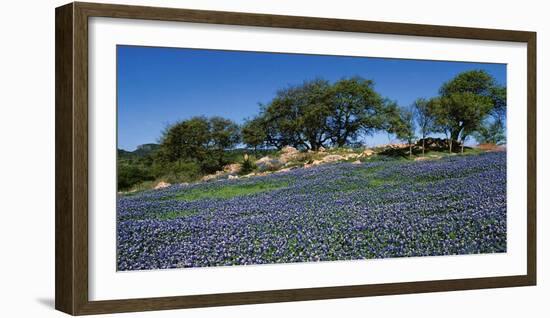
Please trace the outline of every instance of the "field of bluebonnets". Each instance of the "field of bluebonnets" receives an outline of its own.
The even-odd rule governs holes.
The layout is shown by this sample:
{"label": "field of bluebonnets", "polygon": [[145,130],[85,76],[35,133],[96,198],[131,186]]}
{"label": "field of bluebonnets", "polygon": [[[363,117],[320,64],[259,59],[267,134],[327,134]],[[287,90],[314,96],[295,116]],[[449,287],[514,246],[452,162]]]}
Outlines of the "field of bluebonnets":
{"label": "field of bluebonnets", "polygon": [[132,270],[189,267],[344,260],[379,258],[506,252],[506,154],[501,152],[475,155],[455,156],[429,161],[376,161],[359,164],[338,163],[250,178],[173,186],[119,197],[117,206],[118,258],[118,270]]}

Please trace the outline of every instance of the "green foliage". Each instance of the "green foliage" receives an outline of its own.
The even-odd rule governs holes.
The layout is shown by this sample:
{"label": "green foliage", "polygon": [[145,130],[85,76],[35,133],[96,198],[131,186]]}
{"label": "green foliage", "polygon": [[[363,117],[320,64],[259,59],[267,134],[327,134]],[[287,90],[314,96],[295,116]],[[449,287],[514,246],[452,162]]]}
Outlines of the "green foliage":
{"label": "green foliage", "polygon": [[448,96],[459,93],[469,93],[482,96],[490,96],[493,89],[497,86],[493,77],[484,70],[473,70],[460,73],[451,80],[444,83],[440,89],[440,96]]}
{"label": "green foliage", "polygon": [[400,108],[392,105],[392,110],[388,113],[386,130],[390,133],[395,134],[398,139],[404,140],[408,142],[409,144],[412,143],[415,137],[415,130],[416,128],[414,119],[414,115],[412,109]]}
{"label": "green foliage", "polygon": [[426,137],[432,132],[436,131],[436,126],[435,124],[436,120],[434,116],[430,111],[430,104],[428,100],[424,98],[418,98],[412,105],[414,117],[419,130],[422,142],[422,153],[424,156],[426,147],[425,142]]}
{"label": "green foliage", "polygon": [[187,190],[175,196],[174,199],[186,201],[194,201],[209,198],[207,199],[217,198],[226,199],[238,196],[250,195],[273,190],[283,188],[288,186],[288,182],[280,181],[267,182],[254,183],[236,184],[213,188],[206,189],[202,188],[196,188]]}
{"label": "green foliage", "polygon": [[187,161],[179,160],[181,161],[169,162],[159,162],[152,166],[152,169],[157,179],[161,179],[166,182],[173,184],[177,183],[190,182],[197,180],[202,174],[202,167],[197,162],[191,161]]}
{"label": "green foliage", "polygon": [[[191,182],[200,179],[203,175],[220,171],[226,163],[242,162],[241,174],[247,174],[258,168],[253,164],[257,158],[268,155],[285,146],[292,146],[302,150],[306,149],[317,150],[322,147],[337,149],[362,146],[360,137],[378,131],[385,131],[409,143],[408,158],[413,156],[413,145],[418,130],[423,142],[430,133],[445,133],[449,140],[449,153],[462,144],[470,136],[483,143],[505,143],[506,88],[498,85],[491,75],[481,69],[461,73],[441,86],[439,96],[429,99],[419,98],[408,109],[403,109],[395,102],[381,97],[375,90],[373,81],[358,77],[344,78],[332,83],[323,79],[315,79],[279,90],[269,103],[260,106],[259,115],[247,120],[241,128],[231,120],[220,117],[193,117],[175,123],[164,130],[160,139],[160,145],[152,144],[143,145],[133,152],[118,150],[118,190],[134,189],[151,185],[157,179],[172,183]],[[294,158],[290,165],[298,165],[315,160],[315,155],[304,155],[299,158]],[[243,156],[250,149],[234,149],[242,142],[255,150],[252,156],[242,161]],[[273,163],[267,169],[279,169],[281,164]],[[396,150],[402,158],[404,150]],[[385,153],[389,157],[396,157],[390,153]],[[383,155],[373,160],[383,159]]]}
{"label": "green foliage", "polygon": [[256,169],[256,165],[254,163],[247,154],[245,154],[244,159],[241,166],[241,170],[239,172],[240,175],[245,175],[250,173]]}
{"label": "green foliage", "polygon": [[144,167],[139,165],[122,164],[117,166],[117,186],[119,190],[125,190],[129,189],[134,185],[141,182],[154,180],[154,177],[149,170]]}
{"label": "green foliage", "polygon": [[498,120],[495,120],[489,123],[486,123],[480,127],[480,128],[474,135],[475,139],[480,143],[489,143],[498,145],[502,144],[506,142],[506,137],[505,128],[502,122]]}
{"label": "green foliage", "polygon": [[468,92],[456,93],[435,99],[430,103],[431,111],[435,118],[436,125],[440,130],[448,135],[451,140],[459,141],[463,142],[466,138],[479,128],[493,107],[493,103],[489,97]]}
{"label": "green foliage", "polygon": [[246,120],[244,124],[241,129],[241,133],[243,142],[254,149],[255,153],[257,150],[257,148],[261,147],[266,144],[267,135],[266,128],[266,124],[262,117],[257,117],[252,119]]}
{"label": "green foliage", "polygon": [[211,170],[215,171],[222,167],[225,163],[224,158],[225,149],[230,149],[240,142],[240,133],[238,125],[231,121],[231,120],[220,117],[211,117],[209,120],[209,134],[208,132],[209,142],[206,148],[207,148],[208,159],[212,160],[213,155],[217,161],[216,168],[214,165],[210,164]]}
{"label": "green foliage", "polygon": [[194,117],[190,119],[178,122],[166,128],[161,137],[160,159],[167,162],[174,162],[183,159],[192,159],[200,162],[206,157],[207,147],[210,140],[210,132],[208,119],[205,117]]}
{"label": "green foliage", "polygon": [[301,116],[299,123],[305,143],[308,144],[310,149],[316,150],[323,146],[329,138],[327,122],[331,115],[330,92],[330,85],[327,81],[318,79],[314,81],[304,83],[303,88],[298,97],[302,99],[299,109]]}
{"label": "green foliage", "polygon": [[481,128],[482,124],[488,115],[492,114],[499,117],[506,110],[506,89],[496,84],[494,78],[484,70],[474,70],[461,73],[451,80],[443,84],[440,90],[440,96],[431,100],[428,105],[430,113],[434,116],[436,126],[440,132],[446,133],[451,140],[459,141],[463,143],[466,138]]}
{"label": "green foliage", "polygon": [[330,113],[331,115],[328,121],[331,141],[334,145],[341,147],[355,140],[360,132],[371,133],[373,130],[380,129],[383,121],[382,115],[384,106],[384,101],[378,93],[374,89],[374,82],[360,77],[354,77],[349,79],[342,79],[334,84],[332,88]]}
{"label": "green foliage", "polygon": [[413,113],[417,124],[420,131],[421,137],[422,139],[426,138],[429,134],[435,130],[435,120],[434,116],[430,112],[429,101],[424,98],[418,98],[413,104]]}
{"label": "green foliage", "polygon": [[225,163],[225,150],[234,147],[240,140],[240,135],[239,128],[235,123],[230,120],[219,117],[195,117],[181,121],[169,127],[163,132],[158,159],[162,162],[173,163],[178,161],[195,162],[199,164],[203,172],[212,172],[220,169]]}
{"label": "green foliage", "polygon": [[[321,147],[325,147],[329,144],[341,147],[354,142],[361,133],[369,133],[376,129],[382,129],[384,101],[374,89],[374,82],[358,77],[340,79],[332,85],[327,81],[322,79],[307,81],[300,85],[290,87],[278,91],[274,99],[262,108],[261,114],[256,118],[248,122],[244,127],[246,134],[245,142],[253,147],[262,144],[280,149],[287,145],[295,147],[315,150]],[[263,137],[263,142],[259,141]]]}
{"label": "green foliage", "polygon": [[326,126],[324,122],[328,113],[329,83],[324,80],[318,79],[311,81],[307,81],[300,85],[289,87],[285,89],[279,90],[274,98],[269,104],[264,106],[260,115],[261,120],[264,124],[264,130],[266,137],[265,143],[269,146],[280,149],[287,145],[299,148],[317,149],[328,139],[326,136]]}
{"label": "green foliage", "polygon": [[[416,125],[414,116],[414,112],[412,108],[407,109],[401,108],[399,115],[399,123],[395,129],[394,134],[400,139],[406,141],[411,148],[416,136]],[[412,147],[410,150],[410,156],[412,156]]]}
{"label": "green foliage", "polygon": [[490,89],[489,94],[493,102],[494,106],[491,112],[492,117],[496,120],[501,121],[506,117],[507,97],[507,92],[506,87],[500,86],[495,86]]}

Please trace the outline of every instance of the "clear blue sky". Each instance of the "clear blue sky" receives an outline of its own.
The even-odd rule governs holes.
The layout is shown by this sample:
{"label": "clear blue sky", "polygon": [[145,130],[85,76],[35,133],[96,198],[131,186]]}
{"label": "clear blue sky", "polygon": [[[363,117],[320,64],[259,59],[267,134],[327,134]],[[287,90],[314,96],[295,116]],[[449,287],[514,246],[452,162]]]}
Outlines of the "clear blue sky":
{"label": "clear blue sky", "polygon": [[[167,125],[196,115],[212,116],[217,115],[231,119],[238,123],[258,113],[260,103],[268,103],[278,89],[319,77],[332,81],[356,75],[375,81],[375,88],[382,96],[397,101],[400,106],[408,106],[418,97],[428,98],[437,95],[440,85],[464,70],[483,69],[492,74],[501,85],[506,85],[506,64],[475,63],[332,56],[190,49],[125,46],[117,46],[118,131],[118,148],[132,150],[141,144],[156,142]],[[382,133],[362,139],[370,146],[388,142],[388,134]]]}

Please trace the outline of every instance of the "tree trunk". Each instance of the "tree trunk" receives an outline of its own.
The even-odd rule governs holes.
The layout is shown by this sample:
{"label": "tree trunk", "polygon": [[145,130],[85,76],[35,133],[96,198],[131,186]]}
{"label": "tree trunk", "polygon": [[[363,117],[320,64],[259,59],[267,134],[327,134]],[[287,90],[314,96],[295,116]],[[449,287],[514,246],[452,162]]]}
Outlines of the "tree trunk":
{"label": "tree trunk", "polygon": [[449,153],[452,154],[452,145],[453,139],[451,138],[449,138]]}
{"label": "tree trunk", "polygon": [[451,130],[450,137],[453,141],[454,140],[458,141],[459,139],[460,134],[462,130],[462,128],[458,129],[455,129]]}
{"label": "tree trunk", "polygon": [[310,142],[311,146],[311,150],[313,151],[317,151],[319,147],[315,142],[311,143],[313,142]]}
{"label": "tree trunk", "polygon": [[462,141],[461,144],[461,152],[463,155],[464,151],[464,141]]}
{"label": "tree trunk", "polygon": [[339,148],[341,148],[345,146],[345,139],[339,138],[337,140],[337,144]]}
{"label": "tree trunk", "polygon": [[412,159],[412,142],[409,142],[409,159]]}
{"label": "tree trunk", "polygon": [[425,154],[425,136],[423,136],[422,143],[422,156],[426,155]]}

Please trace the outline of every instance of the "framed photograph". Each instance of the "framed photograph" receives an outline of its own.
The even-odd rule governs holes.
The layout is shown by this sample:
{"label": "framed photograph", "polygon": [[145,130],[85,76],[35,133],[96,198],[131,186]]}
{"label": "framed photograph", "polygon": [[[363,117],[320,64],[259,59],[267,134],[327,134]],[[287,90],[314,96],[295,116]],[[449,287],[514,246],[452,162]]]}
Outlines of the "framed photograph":
{"label": "framed photograph", "polygon": [[417,293],[536,285],[536,32],[317,18],[84,3],[70,3],[56,10],[56,309],[76,315]]}

